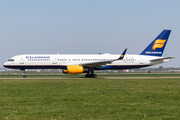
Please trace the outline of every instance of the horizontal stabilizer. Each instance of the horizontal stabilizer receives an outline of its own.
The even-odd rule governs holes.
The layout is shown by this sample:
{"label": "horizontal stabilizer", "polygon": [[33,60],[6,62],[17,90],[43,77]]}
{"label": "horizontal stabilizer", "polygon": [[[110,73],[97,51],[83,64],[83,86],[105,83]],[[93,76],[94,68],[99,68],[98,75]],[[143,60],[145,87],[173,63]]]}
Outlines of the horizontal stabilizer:
{"label": "horizontal stabilizer", "polygon": [[174,58],[176,57],[162,57],[164,58],[160,58],[149,60],[152,62],[158,61],[161,60],[165,60]]}

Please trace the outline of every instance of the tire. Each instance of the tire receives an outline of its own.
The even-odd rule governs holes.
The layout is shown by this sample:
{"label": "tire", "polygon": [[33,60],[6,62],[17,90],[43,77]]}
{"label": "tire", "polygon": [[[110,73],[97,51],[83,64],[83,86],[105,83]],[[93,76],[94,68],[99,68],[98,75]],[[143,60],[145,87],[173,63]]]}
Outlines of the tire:
{"label": "tire", "polygon": [[97,78],[97,75],[95,74],[94,73],[93,78]]}
{"label": "tire", "polygon": [[84,76],[87,78],[90,76],[87,74]]}
{"label": "tire", "polygon": [[90,73],[89,78],[93,78],[93,74],[92,76]]}

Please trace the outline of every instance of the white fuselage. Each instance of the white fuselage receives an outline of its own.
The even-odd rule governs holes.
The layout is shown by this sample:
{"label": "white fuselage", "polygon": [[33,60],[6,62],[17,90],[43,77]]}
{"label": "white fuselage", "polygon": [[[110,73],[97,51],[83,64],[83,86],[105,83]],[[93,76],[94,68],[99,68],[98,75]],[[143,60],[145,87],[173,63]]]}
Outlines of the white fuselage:
{"label": "white fuselage", "polygon": [[[4,67],[18,69],[67,69],[65,68],[69,65],[78,65],[88,63],[95,63],[100,61],[104,61],[116,59],[120,56],[119,55],[103,54],[24,54],[26,55],[21,55],[15,56],[11,58],[6,62],[4,63]],[[151,56],[143,55],[130,55],[126,54],[122,60],[118,60],[108,64],[93,68],[98,70],[109,69],[128,69],[144,67],[162,63],[169,61],[171,59],[165,59],[154,61],[152,62],[151,60],[162,58],[164,57]]]}

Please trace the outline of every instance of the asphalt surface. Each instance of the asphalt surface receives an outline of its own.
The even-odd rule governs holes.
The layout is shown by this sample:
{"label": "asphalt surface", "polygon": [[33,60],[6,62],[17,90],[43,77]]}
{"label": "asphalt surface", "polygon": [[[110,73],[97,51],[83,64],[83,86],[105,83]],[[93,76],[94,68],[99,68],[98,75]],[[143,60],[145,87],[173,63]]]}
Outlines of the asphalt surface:
{"label": "asphalt surface", "polygon": [[30,78],[26,77],[28,78],[0,78],[1,79],[160,79],[165,78],[163,79],[172,78],[180,78],[180,77],[104,77],[90,78],[81,77],[77,78],[78,77],[75,78],[71,77],[67,78],[69,77],[55,77],[49,78],[51,77],[46,78],[40,77],[42,78]]}

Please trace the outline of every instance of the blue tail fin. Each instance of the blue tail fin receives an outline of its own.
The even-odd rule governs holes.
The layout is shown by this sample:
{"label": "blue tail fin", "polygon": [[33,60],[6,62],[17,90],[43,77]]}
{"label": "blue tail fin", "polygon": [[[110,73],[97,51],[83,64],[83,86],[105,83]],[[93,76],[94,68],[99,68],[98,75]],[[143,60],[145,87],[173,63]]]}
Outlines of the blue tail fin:
{"label": "blue tail fin", "polygon": [[171,30],[163,30],[156,38],[153,42],[152,40],[152,43],[141,53],[138,55],[146,55],[153,56],[157,56],[161,57],[163,53],[165,47],[169,37]]}

